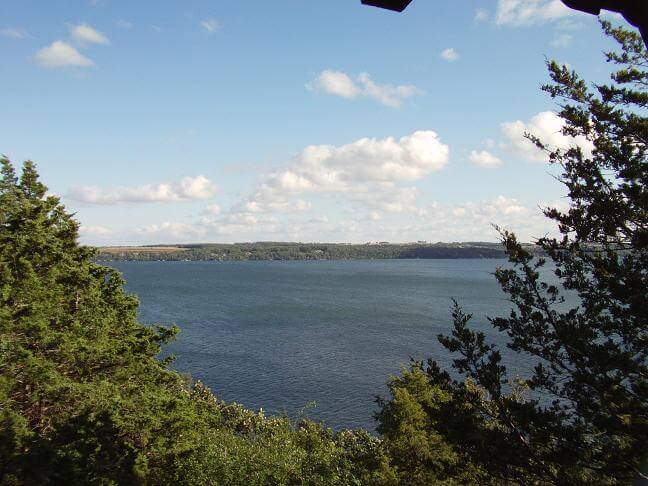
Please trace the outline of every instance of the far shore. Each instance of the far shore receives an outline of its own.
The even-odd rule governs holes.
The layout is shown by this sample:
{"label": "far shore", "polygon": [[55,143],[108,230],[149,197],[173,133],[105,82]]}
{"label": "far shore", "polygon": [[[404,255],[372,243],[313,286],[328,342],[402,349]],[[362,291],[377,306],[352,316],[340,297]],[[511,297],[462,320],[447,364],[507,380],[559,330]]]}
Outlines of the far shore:
{"label": "far shore", "polygon": [[[469,258],[476,259],[486,258],[490,259],[506,257],[504,249],[500,243],[486,242],[472,242],[432,243],[422,241],[413,243],[370,242],[361,244],[333,243],[260,242],[250,243],[216,244],[174,244],[135,246],[112,246],[99,248],[99,261],[226,261],[283,260],[363,260],[406,259],[450,259]],[[533,250],[534,246],[527,243],[528,250]]]}

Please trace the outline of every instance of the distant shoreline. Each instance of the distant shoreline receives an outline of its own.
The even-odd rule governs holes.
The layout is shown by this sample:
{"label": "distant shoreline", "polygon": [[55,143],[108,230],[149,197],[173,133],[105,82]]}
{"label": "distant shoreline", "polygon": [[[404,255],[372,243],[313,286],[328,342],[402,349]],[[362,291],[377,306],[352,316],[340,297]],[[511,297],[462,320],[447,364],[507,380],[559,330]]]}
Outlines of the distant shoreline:
{"label": "distant shoreline", "polygon": [[[297,261],[320,260],[373,260],[396,259],[493,259],[506,257],[504,249],[500,243],[473,242],[461,243],[416,243],[394,244],[386,242],[359,244],[323,243],[258,242],[256,243],[153,245],[143,246],[106,247],[99,248],[98,261]],[[528,249],[533,249],[534,245],[528,244]]]}

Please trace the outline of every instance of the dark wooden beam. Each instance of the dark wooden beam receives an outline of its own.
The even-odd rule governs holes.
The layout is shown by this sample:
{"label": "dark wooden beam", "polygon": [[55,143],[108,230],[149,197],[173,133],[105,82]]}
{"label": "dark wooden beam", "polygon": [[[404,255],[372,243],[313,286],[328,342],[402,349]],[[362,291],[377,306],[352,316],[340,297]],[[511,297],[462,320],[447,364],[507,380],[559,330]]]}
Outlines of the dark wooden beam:
{"label": "dark wooden beam", "polygon": [[395,11],[401,12],[410,4],[412,0],[362,0],[362,4],[378,7]]}
{"label": "dark wooden beam", "polygon": [[[639,29],[646,45],[648,48],[648,0],[561,0],[565,5],[573,9],[595,15],[599,15],[602,10],[607,10],[619,13],[631,24]],[[412,0],[362,0],[362,4],[378,7],[401,12],[410,4]]]}
{"label": "dark wooden beam", "polygon": [[573,9],[588,13],[595,15],[599,15],[602,10],[607,10],[619,13],[631,24],[639,29],[646,45],[648,48],[648,1],[644,0],[562,0],[564,4]]}

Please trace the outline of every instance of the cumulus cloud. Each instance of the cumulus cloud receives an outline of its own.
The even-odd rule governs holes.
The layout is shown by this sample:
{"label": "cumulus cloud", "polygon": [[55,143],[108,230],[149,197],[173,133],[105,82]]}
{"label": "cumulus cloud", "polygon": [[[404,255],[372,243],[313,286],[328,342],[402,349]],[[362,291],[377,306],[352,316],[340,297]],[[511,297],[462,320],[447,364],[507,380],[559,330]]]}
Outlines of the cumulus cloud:
{"label": "cumulus cloud", "polygon": [[205,32],[209,34],[212,34],[220,30],[221,26],[220,22],[214,19],[205,19],[200,22],[200,25]]}
{"label": "cumulus cloud", "polygon": [[27,32],[21,29],[9,27],[0,29],[0,35],[11,38],[20,40],[28,37]]}
{"label": "cumulus cloud", "polygon": [[420,91],[415,85],[403,85],[393,86],[386,84],[381,85],[373,82],[368,73],[361,73],[358,78],[363,87],[363,92],[365,95],[375,99],[385,105],[398,108],[404,99],[408,98],[420,93]]}
{"label": "cumulus cloud", "polygon": [[503,215],[513,215],[525,214],[529,212],[530,209],[520,204],[516,199],[508,198],[502,195],[500,195],[486,204],[478,208],[478,211],[492,216]]}
{"label": "cumulus cloud", "polygon": [[83,43],[91,43],[105,45],[109,45],[110,43],[109,39],[104,35],[87,24],[82,23],[77,25],[70,25],[69,30],[72,37],[77,41]]}
{"label": "cumulus cloud", "polygon": [[350,76],[343,72],[337,71],[323,70],[315,80],[307,85],[307,88],[314,91],[323,92],[343,97],[349,99],[354,98],[360,95],[362,91],[351,78]]}
{"label": "cumulus cloud", "polygon": [[82,225],[79,230],[80,235],[85,237],[90,236],[97,236],[102,237],[109,236],[113,234],[112,230],[103,226],[97,225],[89,225],[91,226]]}
{"label": "cumulus cloud", "polygon": [[72,66],[83,67],[89,67],[94,65],[92,60],[84,56],[72,46],[65,42],[59,40],[52,43],[51,45],[41,49],[35,54],[34,59],[40,66],[53,69]]}
{"label": "cumulus cloud", "polygon": [[349,195],[349,199],[353,202],[359,203],[377,214],[386,213],[406,213],[418,215],[424,214],[425,210],[418,207],[417,203],[418,189],[415,187],[401,187],[386,183],[373,186],[370,191],[364,192],[353,193]]}
{"label": "cumulus cloud", "polygon": [[369,74],[365,73],[360,74],[354,78],[345,73],[340,71],[324,70],[311,82],[306,85],[307,89],[312,91],[325,93],[334,95],[349,99],[353,99],[361,96],[372,98],[387,106],[398,108],[402,103],[402,101],[415,95],[420,94],[420,90],[414,85],[402,85],[394,86],[387,84],[380,84],[373,81]]}
{"label": "cumulus cloud", "polygon": [[442,168],[448,163],[449,147],[441,142],[435,131],[418,131],[398,139],[390,137],[384,139],[362,138],[352,143],[340,146],[324,145],[312,145],[307,147],[291,162],[287,168],[272,175],[266,182],[268,186],[292,192],[299,192],[324,189],[343,192],[358,183],[379,182],[414,181]]}
{"label": "cumulus cloud", "polygon": [[459,54],[457,52],[454,48],[446,48],[441,51],[440,56],[443,60],[450,61],[454,61],[458,59],[459,58]]}
{"label": "cumulus cloud", "polygon": [[500,159],[489,152],[484,150],[480,151],[473,150],[470,154],[469,158],[472,163],[481,167],[488,168],[496,168],[501,166],[502,162]]}
{"label": "cumulus cloud", "polygon": [[565,6],[561,0],[499,0],[498,2],[495,19],[497,25],[504,25],[517,27],[553,21],[572,15],[574,11]]}
{"label": "cumulus cloud", "polygon": [[504,148],[531,161],[548,161],[548,156],[525,137],[525,133],[529,133],[537,137],[551,149],[567,149],[573,147],[580,147],[586,155],[591,153],[594,145],[584,137],[572,137],[562,134],[565,121],[553,112],[546,111],[537,114],[527,122],[520,121],[506,122],[501,125],[506,141],[502,144]]}
{"label": "cumulus cloud", "polygon": [[323,145],[308,146],[283,167],[267,175],[249,197],[233,205],[232,211],[238,213],[299,213],[311,210],[311,203],[305,197],[323,196],[342,197],[347,201],[374,210],[398,213],[416,213],[416,189],[408,186],[403,187],[401,183],[411,183],[441,169],[448,163],[449,147],[441,141],[434,131],[418,131],[398,139],[390,137],[384,139],[366,138],[341,146]]}
{"label": "cumulus cloud", "polygon": [[221,212],[221,207],[217,204],[213,204],[208,206],[203,210],[203,214],[209,216],[216,216],[220,214]]}
{"label": "cumulus cloud", "polygon": [[166,183],[128,187],[120,187],[103,189],[95,186],[87,186],[72,188],[69,192],[67,197],[82,202],[92,204],[144,203],[185,201],[207,199],[214,196],[216,189],[215,185],[205,176],[200,175],[195,177],[186,177],[175,183]]}

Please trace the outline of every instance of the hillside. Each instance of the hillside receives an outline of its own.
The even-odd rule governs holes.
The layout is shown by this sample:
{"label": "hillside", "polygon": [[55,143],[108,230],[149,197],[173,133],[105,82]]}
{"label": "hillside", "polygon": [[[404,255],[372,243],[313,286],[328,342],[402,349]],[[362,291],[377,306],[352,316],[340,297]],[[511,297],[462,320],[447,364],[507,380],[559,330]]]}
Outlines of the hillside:
{"label": "hillside", "polygon": [[504,258],[504,250],[500,244],[475,242],[461,243],[410,243],[404,244],[378,243],[356,244],[324,243],[263,242],[253,243],[211,244],[157,245],[150,246],[106,247],[100,248],[99,260],[104,261],[234,261],[257,260],[340,260],[363,259],[443,259],[466,258]]}

